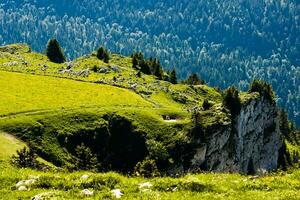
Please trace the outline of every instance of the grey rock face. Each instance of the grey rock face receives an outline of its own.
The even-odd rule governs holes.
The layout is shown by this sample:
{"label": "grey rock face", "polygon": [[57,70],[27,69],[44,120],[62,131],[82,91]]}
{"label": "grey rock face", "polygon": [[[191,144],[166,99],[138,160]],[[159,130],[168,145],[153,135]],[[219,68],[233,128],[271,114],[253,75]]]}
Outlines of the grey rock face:
{"label": "grey rock face", "polygon": [[195,154],[191,162],[191,170],[195,170],[198,168],[203,168],[210,171],[221,172],[237,172],[245,174],[249,173],[254,174],[258,174],[265,173],[277,168],[277,163],[279,151],[282,145],[282,139],[279,127],[278,111],[276,105],[272,104],[262,97],[250,100],[242,107],[240,113],[233,121],[232,124],[226,125],[208,130],[210,132],[205,134],[205,146],[203,143],[199,143],[199,148],[195,150]]}

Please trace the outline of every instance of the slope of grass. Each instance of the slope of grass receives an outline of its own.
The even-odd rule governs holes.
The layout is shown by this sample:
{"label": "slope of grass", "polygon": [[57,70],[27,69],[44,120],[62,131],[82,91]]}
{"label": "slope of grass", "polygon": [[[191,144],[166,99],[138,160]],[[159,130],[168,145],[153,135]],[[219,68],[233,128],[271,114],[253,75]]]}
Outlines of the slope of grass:
{"label": "slope of grass", "polygon": [[8,160],[9,160],[12,155],[16,153],[16,151],[26,146],[25,143],[17,139],[13,136],[9,134],[0,132],[0,159],[1,161]]}
{"label": "slope of grass", "polygon": [[[189,175],[179,178],[167,178],[169,177],[147,179],[136,177],[127,177],[114,173],[97,174],[89,172],[76,172],[72,173],[56,172],[38,172],[34,170],[27,169],[5,168],[0,164],[0,199],[8,199],[12,200],[19,199],[29,199],[38,194],[44,194],[50,199],[70,199],[74,200],[78,199],[116,199],[112,196],[111,189],[120,189],[123,194],[122,199],[205,199],[265,199],[269,200],[278,199],[286,199],[299,200],[300,171],[296,170],[289,174],[274,174],[270,176],[260,177],[243,176],[236,174],[207,174]],[[32,179],[33,177],[37,178],[35,183],[28,186],[28,191],[18,191],[15,186],[18,181]],[[95,193],[89,197],[82,194],[82,189],[88,189]],[[141,188],[140,183],[150,182],[154,186]],[[88,180],[80,178],[85,174],[89,175]]]}
{"label": "slope of grass", "polygon": [[0,84],[1,88],[0,103],[0,112],[2,115],[19,112],[23,112],[35,110],[66,108],[86,107],[117,106],[124,106],[147,107],[151,107],[152,105],[134,93],[127,90],[105,85],[86,83],[76,81],[46,77],[6,72],[0,72]]}
{"label": "slope of grass", "polygon": [[[86,134],[85,138],[94,137],[93,133],[104,133],[109,128],[110,118],[116,116],[125,120],[132,125],[132,130],[147,135],[147,139],[151,139],[160,138],[166,146],[174,144],[176,140],[181,139],[173,136],[183,134],[178,131],[178,127],[188,122],[188,114],[180,104],[173,101],[172,98],[164,93],[144,98],[130,90],[125,89],[113,86],[53,77],[0,71],[0,84],[1,88],[0,103],[0,129],[13,134],[27,142],[33,148],[42,156],[60,166],[63,165],[72,164],[72,155],[67,151],[73,151],[75,147],[71,147],[66,151],[67,145],[61,140],[67,140],[68,137],[77,138],[79,144],[86,139],[77,135]],[[178,117],[178,122],[170,124],[163,120],[163,115],[170,115]]]}

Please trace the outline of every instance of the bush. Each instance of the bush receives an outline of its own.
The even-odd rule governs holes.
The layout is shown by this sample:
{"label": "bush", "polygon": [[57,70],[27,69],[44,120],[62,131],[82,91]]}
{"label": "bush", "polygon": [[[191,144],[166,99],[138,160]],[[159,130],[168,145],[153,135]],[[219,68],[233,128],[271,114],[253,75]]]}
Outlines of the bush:
{"label": "bush", "polygon": [[138,176],[142,176],[146,178],[155,177],[160,176],[160,174],[156,164],[156,161],[151,159],[145,159],[144,161],[138,162],[134,169],[134,174]]}
{"label": "bush", "polygon": [[12,158],[12,163],[18,167],[25,168],[29,167],[30,168],[37,168],[38,164],[38,161],[36,160],[37,156],[36,155],[32,150],[25,147],[23,149],[19,150],[16,151],[17,155],[13,155]]}
{"label": "bush", "polygon": [[48,42],[46,50],[46,54],[50,61],[57,63],[62,63],[66,61],[66,58],[61,47],[56,39],[52,39]]}
{"label": "bush", "polygon": [[165,161],[169,158],[169,154],[165,146],[160,142],[153,140],[148,140],[147,143],[147,148],[149,152],[149,156],[152,158],[156,160]]}
{"label": "bush", "polygon": [[203,109],[206,110],[210,109],[212,105],[207,99],[204,99],[202,106]]}
{"label": "bush", "polygon": [[251,84],[248,92],[250,93],[253,92],[257,92],[262,96],[266,98],[268,100],[273,104],[275,104],[275,95],[273,91],[272,86],[261,80],[254,80]]}
{"label": "bush", "polygon": [[240,111],[241,107],[241,101],[239,97],[239,93],[235,87],[233,86],[232,86],[226,90],[225,91],[223,97],[223,105],[229,109],[233,117],[237,115]]}
{"label": "bush", "polygon": [[76,156],[76,162],[75,167],[79,170],[96,170],[98,167],[98,163],[96,155],[92,153],[92,151],[82,143],[81,145],[77,146],[75,150]]}

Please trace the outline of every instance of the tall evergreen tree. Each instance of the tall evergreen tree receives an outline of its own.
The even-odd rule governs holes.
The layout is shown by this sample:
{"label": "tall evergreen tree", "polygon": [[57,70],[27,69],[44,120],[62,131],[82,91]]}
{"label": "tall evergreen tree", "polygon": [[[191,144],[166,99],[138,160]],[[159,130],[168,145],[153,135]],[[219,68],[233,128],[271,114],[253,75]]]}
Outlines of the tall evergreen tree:
{"label": "tall evergreen tree", "polygon": [[177,79],[175,67],[170,73],[170,82],[173,84],[177,84]]}
{"label": "tall evergreen tree", "polygon": [[105,50],[104,55],[103,61],[106,63],[108,63],[110,58],[109,54],[107,50]]}
{"label": "tall evergreen tree", "polygon": [[154,60],[151,64],[153,66],[151,67],[153,71],[152,74],[156,76],[157,78],[158,76],[158,79],[162,80],[163,72],[161,65],[159,60],[155,59]]}
{"label": "tall evergreen tree", "polygon": [[56,39],[50,39],[48,43],[46,49],[46,54],[50,61],[57,63],[62,63],[66,61],[66,58],[61,47]]}
{"label": "tall evergreen tree", "polygon": [[232,86],[225,90],[223,98],[223,105],[224,105],[230,110],[232,117],[234,117],[240,112],[241,106],[241,101],[239,97],[239,93],[237,89],[233,86]]}
{"label": "tall evergreen tree", "polygon": [[106,63],[108,63],[110,58],[109,53],[105,48],[101,46],[102,47],[98,48],[97,53],[97,55],[96,55],[98,59],[102,60]]}
{"label": "tall evergreen tree", "polygon": [[190,85],[196,85],[203,84],[205,83],[203,79],[202,81],[198,76],[198,75],[194,73],[190,75],[185,82]]}
{"label": "tall evergreen tree", "polygon": [[137,68],[138,64],[138,59],[135,53],[132,58],[132,67],[135,69],[139,69]]}
{"label": "tall evergreen tree", "polygon": [[144,72],[142,73],[150,75],[151,73],[151,71],[148,63],[144,60],[140,60],[139,64],[141,72]]}
{"label": "tall evergreen tree", "polygon": [[98,59],[103,60],[104,58],[104,54],[105,50],[104,47],[100,46],[102,47],[98,48],[97,53],[97,55],[96,55]]}

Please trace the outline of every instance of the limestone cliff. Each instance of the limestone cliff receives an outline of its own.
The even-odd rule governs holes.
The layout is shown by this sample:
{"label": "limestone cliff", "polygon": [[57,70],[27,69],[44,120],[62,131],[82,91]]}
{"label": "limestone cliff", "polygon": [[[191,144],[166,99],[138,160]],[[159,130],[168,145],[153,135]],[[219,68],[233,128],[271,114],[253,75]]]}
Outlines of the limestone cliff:
{"label": "limestone cliff", "polygon": [[228,123],[222,126],[215,127],[211,127],[205,130],[204,138],[199,142],[195,151],[195,155],[191,161],[192,164],[191,169],[193,170],[201,168],[210,171],[225,172],[254,173],[258,174],[267,172],[277,168],[277,165],[279,150],[282,145],[282,137],[279,129],[278,108],[263,97],[252,98],[244,102],[238,115]]}

